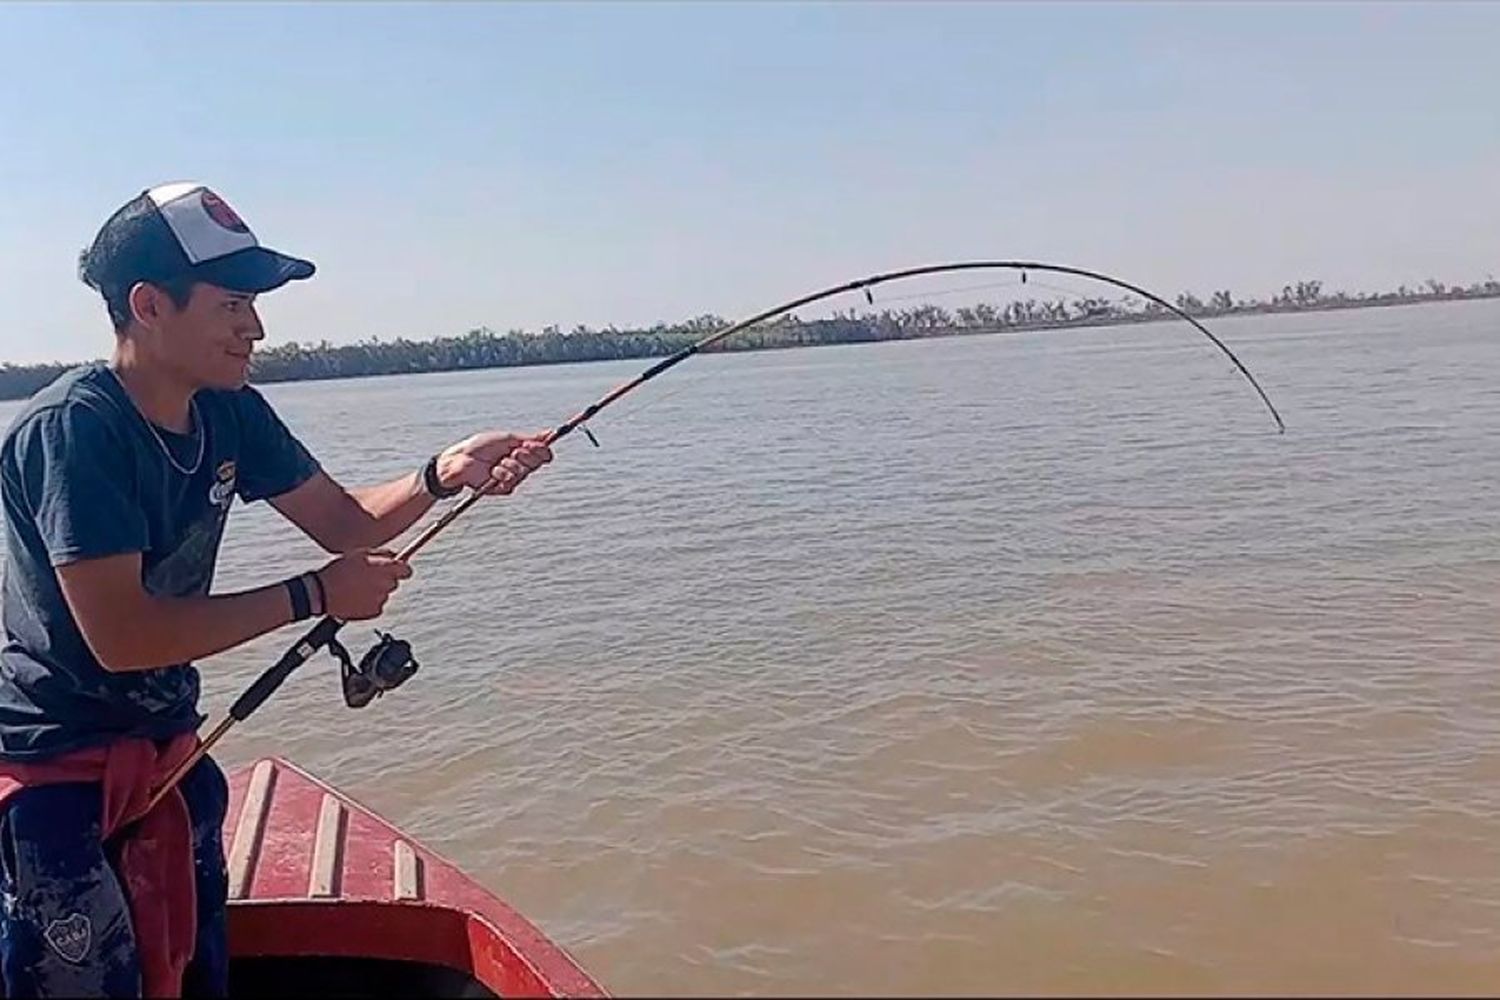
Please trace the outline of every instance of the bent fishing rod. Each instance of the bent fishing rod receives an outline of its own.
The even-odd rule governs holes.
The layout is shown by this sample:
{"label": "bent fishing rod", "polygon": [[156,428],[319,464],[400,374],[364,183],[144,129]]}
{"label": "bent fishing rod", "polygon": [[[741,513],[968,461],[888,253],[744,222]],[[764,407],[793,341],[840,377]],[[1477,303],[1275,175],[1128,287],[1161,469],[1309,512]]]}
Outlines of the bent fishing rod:
{"label": "bent fishing rod", "polygon": [[[1286,428],[1278,411],[1253,374],[1225,344],[1202,323],[1171,302],[1143,288],[1104,273],[1072,266],[1026,261],[997,260],[955,262],[909,268],[877,274],[807,294],[734,323],[675,352],[610,391],[544,435],[541,441],[549,446],[580,428],[595,446],[599,445],[586,423],[614,402],[689,358],[738,333],[788,313],[798,308],[847,293],[864,292],[867,302],[873,304],[872,288],[891,282],[931,275],[982,270],[1018,270],[1024,283],[1027,272],[1035,271],[1079,277],[1123,289],[1159,306],[1196,329],[1224,354],[1255,390],[1282,434]],[[152,796],[148,809],[155,806],[237,723],[249,718],[281,685],[289,675],[321,649],[328,647],[342,664],[346,701],[357,708],[409,678],[418,668],[407,643],[384,634],[356,668],[336,637],[346,623],[332,616],[324,616],[236,699],[225,718],[204,738],[192,754],[173,769]],[[472,490],[396,554],[397,561],[408,562],[497,484],[493,476],[481,487]]]}

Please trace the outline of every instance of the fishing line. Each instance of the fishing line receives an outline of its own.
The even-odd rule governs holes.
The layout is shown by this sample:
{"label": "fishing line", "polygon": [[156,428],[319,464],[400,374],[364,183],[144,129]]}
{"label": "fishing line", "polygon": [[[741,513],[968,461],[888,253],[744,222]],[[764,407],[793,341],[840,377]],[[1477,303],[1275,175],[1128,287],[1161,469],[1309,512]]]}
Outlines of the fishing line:
{"label": "fishing line", "polygon": [[1067,296],[1073,299],[1081,299],[1087,297],[1077,290],[1032,279],[1029,284],[1032,287],[1040,288]]}
{"label": "fishing line", "polygon": [[623,426],[638,418],[642,414],[663,403],[679,397],[691,390],[701,388],[700,382],[689,381],[678,387],[661,392],[650,398],[640,402],[632,408],[613,418],[608,425],[611,429]]}
{"label": "fishing line", "polygon": [[[1033,271],[1085,278],[1121,289],[1156,303],[1191,326],[1227,357],[1255,391],[1282,434],[1286,425],[1264,389],[1237,356],[1206,326],[1169,301],[1138,286],[1101,272],[1065,265],[1026,261],[997,260],[955,262],[908,268],[869,276],[800,296],[725,327],[656,362],[635,377],[619,385],[543,436],[542,441],[549,446],[579,429],[597,446],[587,421],[624,396],[691,357],[729,337],[807,305],[852,292],[862,292],[868,304],[874,305],[873,288],[891,282],[931,275],[986,270],[1020,271],[1022,285]],[[231,707],[228,714],[155,791],[147,808],[154,806],[237,723],[251,716],[299,666],[332,641],[346,622],[326,615],[245,690]],[[398,685],[415,671],[416,663],[407,644],[384,635],[359,663],[359,677],[377,687],[371,697]],[[497,481],[493,477],[458,501],[401,550],[395,558],[407,562],[479,501]],[[349,705],[357,707],[347,686],[344,695]]]}
{"label": "fishing line", "polygon": [[1073,299],[1084,299],[1085,295],[1077,290],[1041,281],[1034,278],[1028,278],[1027,283],[1018,280],[971,286],[945,291],[933,292],[930,296],[924,293],[898,296],[881,295],[875,305],[881,305],[892,302],[905,301],[927,297],[956,294],[973,291],[1002,288],[1039,288],[1058,293]]}
{"label": "fishing line", "polygon": [[879,304],[954,295],[969,292],[1011,287],[1021,287],[1022,283],[1018,280],[1004,281],[929,292],[922,292],[895,296],[882,294],[879,300]]}

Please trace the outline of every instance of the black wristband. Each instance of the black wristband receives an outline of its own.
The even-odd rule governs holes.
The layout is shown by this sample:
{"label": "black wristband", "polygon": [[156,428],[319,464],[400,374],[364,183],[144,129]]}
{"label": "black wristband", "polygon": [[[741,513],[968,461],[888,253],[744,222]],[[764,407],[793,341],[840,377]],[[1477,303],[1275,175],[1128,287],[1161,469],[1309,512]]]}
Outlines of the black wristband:
{"label": "black wristband", "polygon": [[320,574],[316,571],[312,571],[307,575],[312,581],[317,592],[318,600],[314,613],[321,615],[327,615],[327,602],[326,591],[321,580]]}
{"label": "black wristband", "polygon": [[290,597],[294,622],[299,622],[311,617],[311,610],[307,588],[301,576],[286,579],[284,583]]}
{"label": "black wristband", "polygon": [[462,491],[463,485],[446,488],[442,484],[437,470],[439,455],[435,454],[425,464],[422,471],[422,480],[426,492],[435,499],[446,499],[455,496]]}

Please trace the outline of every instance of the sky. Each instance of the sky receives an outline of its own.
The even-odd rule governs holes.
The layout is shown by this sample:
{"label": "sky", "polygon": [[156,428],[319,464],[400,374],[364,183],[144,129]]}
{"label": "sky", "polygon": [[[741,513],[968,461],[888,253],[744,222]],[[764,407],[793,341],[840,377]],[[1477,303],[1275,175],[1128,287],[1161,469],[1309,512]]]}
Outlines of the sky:
{"label": "sky", "polygon": [[318,276],[261,298],[270,343],[457,335],[473,327],[644,326],[711,313],[733,318],[809,290],[877,271],[959,258],[1021,257],[1102,269],[1166,294],[1229,288],[1238,296],[1264,296],[1304,277],[1351,290],[1500,276],[1500,3],[1316,4],[727,3],[471,4],[0,4],[0,361],[79,360],[107,355],[113,340],[100,301],[76,279],[76,257],[111,211],[147,187],[175,179],[207,182],[234,207],[266,245],[315,260]]}

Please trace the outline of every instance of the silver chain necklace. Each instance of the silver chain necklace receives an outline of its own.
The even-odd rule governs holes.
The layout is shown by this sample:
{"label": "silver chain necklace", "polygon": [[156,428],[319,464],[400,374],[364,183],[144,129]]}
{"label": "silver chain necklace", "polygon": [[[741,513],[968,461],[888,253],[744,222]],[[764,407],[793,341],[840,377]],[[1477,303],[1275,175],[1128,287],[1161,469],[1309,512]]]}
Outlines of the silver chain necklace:
{"label": "silver chain necklace", "polygon": [[200,417],[195,398],[190,398],[189,406],[193,424],[197,439],[197,454],[190,468],[180,464],[154,424],[143,412],[128,391],[118,373],[111,367],[106,366],[106,370],[110,373],[159,446],[171,466],[181,475],[189,477],[195,474],[201,467],[205,451],[206,434]]}

